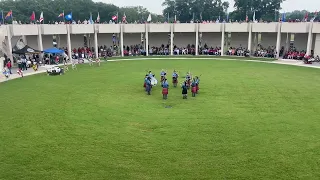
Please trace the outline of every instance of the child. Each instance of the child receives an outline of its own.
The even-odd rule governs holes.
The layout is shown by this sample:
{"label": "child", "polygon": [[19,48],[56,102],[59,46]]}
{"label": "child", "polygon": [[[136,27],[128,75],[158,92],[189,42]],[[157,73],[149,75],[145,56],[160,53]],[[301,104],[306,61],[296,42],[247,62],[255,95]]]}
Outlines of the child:
{"label": "child", "polygon": [[3,68],[3,73],[7,80],[9,78],[10,74],[9,70],[7,68]]}
{"label": "child", "polygon": [[23,77],[23,73],[22,69],[19,68],[17,72],[19,76],[20,75],[22,77]]}
{"label": "child", "polygon": [[99,58],[96,58],[96,62],[98,65],[99,66],[100,66],[100,62],[101,62]]}
{"label": "child", "polygon": [[72,60],[72,68],[73,70],[77,70],[76,64],[75,60]]}

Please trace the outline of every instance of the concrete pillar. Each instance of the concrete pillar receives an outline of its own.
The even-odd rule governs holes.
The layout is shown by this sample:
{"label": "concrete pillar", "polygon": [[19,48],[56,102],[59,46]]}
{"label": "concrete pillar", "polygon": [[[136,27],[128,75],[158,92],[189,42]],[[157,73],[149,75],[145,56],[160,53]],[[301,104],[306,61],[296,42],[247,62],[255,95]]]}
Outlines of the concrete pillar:
{"label": "concrete pillar", "polygon": [[281,23],[278,23],[277,32],[277,36],[276,49],[277,53],[276,58],[279,58],[279,55],[281,47]]}
{"label": "concrete pillar", "polygon": [[28,44],[26,35],[22,35],[22,39],[25,45],[27,45]]}
{"label": "concrete pillar", "polygon": [[94,44],[95,42],[94,46],[95,52],[95,57],[98,58],[99,57],[98,52],[98,37],[97,33],[98,35],[98,30],[97,26],[94,25]]}
{"label": "concrete pillar", "polygon": [[314,55],[314,56],[318,56],[316,55],[320,56],[320,35],[318,32],[316,35],[315,33],[315,38],[316,36],[315,40]]}
{"label": "concrete pillar", "polygon": [[12,64],[13,67],[14,64],[12,50],[12,45],[11,40],[12,38],[10,26],[11,26],[13,25],[8,25],[6,26],[7,30],[8,45],[7,49],[8,47],[8,52],[7,57],[11,60]]}
{"label": "concrete pillar", "polygon": [[37,37],[38,43],[38,50],[43,51],[43,46],[42,37],[42,33],[41,26],[43,26],[39,24],[38,26],[37,24],[38,28],[38,39]]}
{"label": "concrete pillar", "polygon": [[252,51],[251,46],[252,48],[252,23],[249,23],[249,28],[248,43],[248,51],[251,53],[249,54],[253,53],[250,51]]}
{"label": "concrete pillar", "polygon": [[196,50],[195,55],[196,55],[200,54],[198,53],[199,49],[198,50],[199,46],[199,24],[197,23],[195,24],[196,32],[195,34],[196,38],[196,43],[195,52]]}
{"label": "concrete pillar", "polygon": [[68,54],[70,60],[72,60],[72,52],[71,54],[72,51],[71,43],[71,39],[70,35],[71,37],[70,33],[71,35],[70,30],[70,25],[69,24],[65,25],[67,26],[67,40]]}
{"label": "concrete pillar", "polygon": [[224,56],[224,45],[225,41],[224,43],[225,39],[225,23],[222,23],[221,26],[222,35],[221,38],[221,56]]}
{"label": "concrete pillar", "polygon": [[148,49],[149,45],[148,32],[148,30],[149,24],[147,24],[149,23],[145,24],[145,44],[146,48],[145,46],[146,54],[147,57],[149,54],[149,47]]}
{"label": "concrete pillar", "polygon": [[307,44],[307,50],[306,55],[311,55],[312,44],[313,36],[312,32],[313,22],[310,22],[309,25],[309,30]]}
{"label": "concrete pillar", "polygon": [[173,44],[174,36],[173,38],[174,34],[173,32],[174,30],[174,23],[172,23],[170,27],[171,27],[171,31],[170,34],[171,32],[170,37],[170,54],[172,57],[173,53],[173,47],[174,49]]}
{"label": "concrete pillar", "polygon": [[123,24],[120,24],[120,38],[121,52],[121,56],[124,57],[124,50],[123,35],[123,28],[124,28]]}

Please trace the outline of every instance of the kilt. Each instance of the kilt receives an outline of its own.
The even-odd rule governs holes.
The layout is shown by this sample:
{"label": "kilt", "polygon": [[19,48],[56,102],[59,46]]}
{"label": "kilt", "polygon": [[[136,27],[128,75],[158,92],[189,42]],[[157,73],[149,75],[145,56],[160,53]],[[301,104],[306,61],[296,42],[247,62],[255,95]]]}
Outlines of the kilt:
{"label": "kilt", "polygon": [[199,85],[197,83],[196,87],[196,91],[200,90],[199,89]]}
{"label": "kilt", "polygon": [[172,79],[172,83],[176,84],[177,82],[178,84],[178,79],[173,77]]}
{"label": "kilt", "polygon": [[193,86],[191,91],[193,92],[191,93],[196,93],[197,89],[195,85],[194,88]]}
{"label": "kilt", "polygon": [[162,90],[162,94],[165,95],[169,94],[168,93],[168,88],[163,88]]}
{"label": "kilt", "polygon": [[146,88],[146,83],[144,83],[143,87]]}
{"label": "kilt", "polygon": [[187,89],[182,89],[182,94],[184,94],[182,95],[187,94]]}

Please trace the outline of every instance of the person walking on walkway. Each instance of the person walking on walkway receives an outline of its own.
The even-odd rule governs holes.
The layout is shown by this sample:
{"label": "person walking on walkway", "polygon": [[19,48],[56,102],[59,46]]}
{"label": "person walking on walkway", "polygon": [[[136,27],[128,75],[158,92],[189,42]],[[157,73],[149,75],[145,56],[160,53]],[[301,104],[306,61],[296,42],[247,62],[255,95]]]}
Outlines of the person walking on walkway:
{"label": "person walking on walkway", "polygon": [[12,70],[11,72],[12,67],[11,60],[9,59],[6,65],[6,66],[8,69],[10,74],[12,74]]}

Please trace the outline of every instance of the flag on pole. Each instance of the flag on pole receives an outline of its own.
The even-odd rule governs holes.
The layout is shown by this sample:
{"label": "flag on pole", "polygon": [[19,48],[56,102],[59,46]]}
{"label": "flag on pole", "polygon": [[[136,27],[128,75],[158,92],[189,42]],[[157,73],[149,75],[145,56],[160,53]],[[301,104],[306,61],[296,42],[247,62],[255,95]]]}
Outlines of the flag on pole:
{"label": "flag on pole", "polygon": [[286,13],[282,13],[281,21],[284,22],[286,22]]}
{"label": "flag on pole", "polygon": [[151,15],[150,13],[147,19],[147,22],[151,22],[152,18],[151,20]]}
{"label": "flag on pole", "polygon": [[176,15],[175,14],[174,20],[175,18],[174,23],[178,22],[177,21]]}
{"label": "flag on pole", "polygon": [[67,21],[72,21],[72,11],[71,13],[66,15],[65,18]]}
{"label": "flag on pole", "polygon": [[60,17],[64,17],[64,12],[63,12],[59,14],[58,17],[59,18]]}
{"label": "flag on pole", "polygon": [[307,22],[308,20],[308,13],[307,11],[304,17],[304,21]]}
{"label": "flag on pole", "polygon": [[255,12],[254,10],[253,18],[253,22],[256,22]]}
{"label": "flag on pole", "polygon": [[5,17],[6,20],[11,19],[12,19],[12,13],[13,15],[12,10],[10,10]]}
{"label": "flag on pole", "polygon": [[318,11],[316,11],[314,12],[314,16],[311,20],[310,18],[310,22],[313,22],[316,18],[318,14]]}
{"label": "flag on pole", "polygon": [[100,20],[100,16],[98,11],[97,21],[99,24]]}
{"label": "flag on pole", "polygon": [[90,24],[94,24],[93,21],[92,17],[92,13],[90,13],[89,25]]}
{"label": "flag on pole", "polygon": [[4,15],[2,10],[0,15],[1,17],[1,23],[4,24]]}
{"label": "flag on pole", "polygon": [[30,17],[30,21],[35,21],[35,12],[33,11],[31,16]]}
{"label": "flag on pole", "polygon": [[167,22],[170,23],[170,14],[168,12]]}
{"label": "flag on pole", "polygon": [[116,21],[118,17],[115,15],[113,17],[112,15],[112,20],[115,21]]}
{"label": "flag on pole", "polygon": [[126,20],[126,17],[125,12],[122,18],[122,22],[124,22],[125,24]]}
{"label": "flag on pole", "polygon": [[40,24],[44,19],[43,14],[43,12],[41,12],[39,20]]}
{"label": "flag on pole", "polygon": [[248,22],[248,15],[246,15],[246,17],[245,21]]}
{"label": "flag on pole", "polygon": [[229,22],[229,12],[227,13],[226,22]]}

